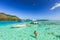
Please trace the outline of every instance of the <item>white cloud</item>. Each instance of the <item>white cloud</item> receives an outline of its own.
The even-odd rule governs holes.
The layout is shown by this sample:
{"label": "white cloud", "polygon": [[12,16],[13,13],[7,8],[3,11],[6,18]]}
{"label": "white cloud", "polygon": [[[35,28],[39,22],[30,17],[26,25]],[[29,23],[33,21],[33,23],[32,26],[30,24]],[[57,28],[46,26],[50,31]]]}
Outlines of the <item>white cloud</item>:
{"label": "white cloud", "polygon": [[60,3],[55,3],[55,5],[49,10],[54,10],[56,8],[60,7]]}

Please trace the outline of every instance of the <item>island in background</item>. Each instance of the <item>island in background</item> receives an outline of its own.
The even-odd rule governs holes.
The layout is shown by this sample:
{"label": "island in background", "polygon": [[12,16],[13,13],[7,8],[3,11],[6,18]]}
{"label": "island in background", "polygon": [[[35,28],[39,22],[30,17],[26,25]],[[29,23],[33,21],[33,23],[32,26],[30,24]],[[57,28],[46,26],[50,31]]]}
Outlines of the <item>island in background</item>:
{"label": "island in background", "polygon": [[[23,19],[25,20],[19,18],[19,17],[12,15],[7,14],[3,13],[0,12],[0,21],[20,21],[18,22],[23,21],[29,22],[34,20],[29,19],[25,19],[27,20]],[[47,19],[40,19],[38,20],[39,19],[33,21],[50,21]]]}
{"label": "island in background", "polygon": [[0,21],[20,21],[21,19],[16,16],[11,15],[3,13],[0,13]]}

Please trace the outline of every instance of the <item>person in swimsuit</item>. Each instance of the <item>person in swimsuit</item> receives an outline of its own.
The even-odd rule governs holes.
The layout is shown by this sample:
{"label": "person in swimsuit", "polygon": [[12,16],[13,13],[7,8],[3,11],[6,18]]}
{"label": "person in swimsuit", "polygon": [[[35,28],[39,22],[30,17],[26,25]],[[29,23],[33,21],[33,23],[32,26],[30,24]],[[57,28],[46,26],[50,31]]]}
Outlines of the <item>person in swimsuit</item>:
{"label": "person in swimsuit", "polygon": [[34,31],[35,38],[37,38],[37,33],[38,32]]}

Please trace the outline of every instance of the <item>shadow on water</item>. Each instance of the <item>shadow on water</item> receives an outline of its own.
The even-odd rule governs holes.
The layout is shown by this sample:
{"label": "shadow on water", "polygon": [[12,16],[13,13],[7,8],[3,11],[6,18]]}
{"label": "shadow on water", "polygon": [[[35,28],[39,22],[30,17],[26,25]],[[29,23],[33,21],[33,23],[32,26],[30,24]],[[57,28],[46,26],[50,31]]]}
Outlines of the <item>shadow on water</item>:
{"label": "shadow on water", "polygon": [[31,37],[36,38],[35,36],[31,35],[30,34]]}
{"label": "shadow on water", "polygon": [[10,27],[11,29],[16,28],[21,28],[19,27]]}
{"label": "shadow on water", "polygon": [[54,35],[58,38],[60,38],[60,35]]}

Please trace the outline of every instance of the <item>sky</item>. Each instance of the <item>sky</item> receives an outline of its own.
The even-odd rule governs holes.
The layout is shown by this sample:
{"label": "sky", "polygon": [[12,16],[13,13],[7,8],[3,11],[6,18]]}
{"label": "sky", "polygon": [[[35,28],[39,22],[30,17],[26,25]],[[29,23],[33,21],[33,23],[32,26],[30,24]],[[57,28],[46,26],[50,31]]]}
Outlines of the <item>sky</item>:
{"label": "sky", "polygon": [[0,0],[0,12],[2,12],[8,14],[17,16],[22,19],[43,19],[56,20],[60,20],[60,0]]}

